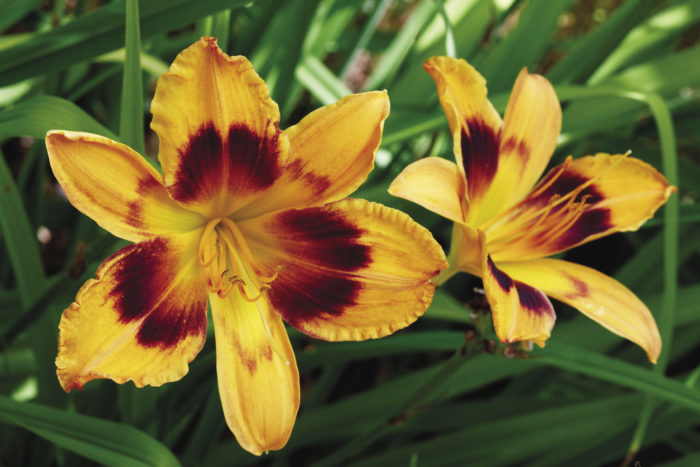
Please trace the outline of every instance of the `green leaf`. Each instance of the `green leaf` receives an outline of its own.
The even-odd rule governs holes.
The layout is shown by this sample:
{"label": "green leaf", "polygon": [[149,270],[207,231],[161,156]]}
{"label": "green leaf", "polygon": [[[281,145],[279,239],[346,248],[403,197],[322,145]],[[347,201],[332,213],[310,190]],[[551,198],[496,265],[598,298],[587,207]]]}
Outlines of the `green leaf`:
{"label": "green leaf", "polygon": [[[589,80],[589,84],[597,84],[603,82],[614,73],[634,63],[638,63],[640,58],[650,59],[657,55],[653,53],[654,47],[677,37],[684,31],[695,25],[700,17],[700,0],[687,0],[685,1],[677,1],[636,27],[629,33],[614,51],[608,55],[606,59]],[[654,6],[653,2],[640,2],[646,5],[641,5],[640,11],[648,10],[650,6]]]}
{"label": "green leaf", "polygon": [[310,55],[306,55],[297,67],[295,71],[295,77],[306,89],[324,105],[332,104],[341,98],[352,93],[322,62],[315,57]]}
{"label": "green leaf", "polygon": [[145,140],[143,114],[144,110],[143,101],[143,87],[140,60],[140,52],[141,46],[139,20],[139,0],[126,0],[125,59],[122,86],[122,94],[120,118],[120,135],[123,142],[141,154],[145,154],[144,142]]}
{"label": "green leaf", "polygon": [[538,357],[540,362],[560,368],[566,371],[573,371],[615,384],[658,397],[672,403],[678,404],[690,410],[700,413],[700,392],[689,388],[679,382],[662,376],[657,373],[593,352],[555,342],[549,342],[545,349],[537,349],[532,352]]}
{"label": "green leaf", "polygon": [[44,273],[39,253],[38,242],[35,234],[27,216],[20,194],[2,155],[0,155],[0,228],[2,232],[2,237],[8,252],[23,305],[27,306],[44,290]]}
{"label": "green leaf", "polygon": [[[24,41],[0,51],[0,86],[67,67],[120,48],[124,42],[125,19],[124,15],[125,1],[119,0],[108,4],[81,16],[66,24],[44,33],[33,34]],[[227,8],[232,8],[245,4],[246,0],[201,0],[194,2],[187,0],[151,0],[140,4],[141,29],[144,33],[144,37],[151,37],[188,24],[195,20]]]}
{"label": "green leaf", "polygon": [[570,83],[583,81],[609,56],[610,50],[617,46],[625,35],[656,6],[654,2],[643,0],[632,0],[623,3],[607,20],[586,36],[573,44],[565,58],[558,62],[547,75],[548,79],[557,83]]}
{"label": "green leaf", "polygon": [[4,31],[4,30],[20,19],[36,7],[42,0],[3,0],[0,4],[0,9],[3,13],[0,17],[0,32]]}
{"label": "green leaf", "polygon": [[8,137],[23,136],[29,136],[39,139],[43,139],[49,130],[58,129],[96,133],[113,139],[117,139],[116,135],[110,131],[80,108],[71,102],[58,97],[41,95],[20,102],[14,106],[0,113],[0,140]]}
{"label": "green leaf", "polygon": [[573,0],[560,0],[555,2],[529,1],[517,14],[517,25],[502,41],[483,53],[483,60],[476,60],[474,64],[483,76],[487,79],[489,91],[502,91],[511,88],[518,74],[523,66],[532,66],[545,50],[557,26],[557,21],[560,16],[571,4]]}
{"label": "green leaf", "polygon": [[534,458],[562,444],[581,442],[590,439],[603,439],[630,424],[640,398],[623,396],[570,405],[558,408],[540,410],[530,414],[507,416],[491,421],[485,421],[468,417],[464,419],[465,429],[442,435],[428,441],[416,442],[397,449],[390,449],[379,455],[359,459],[353,466],[380,466],[405,464],[413,453],[417,453],[422,466],[460,465],[497,466],[518,464],[525,459]]}
{"label": "green leaf", "polygon": [[427,23],[436,13],[432,0],[422,0],[413,11],[410,17],[403,26],[390,45],[382,55],[381,59],[376,67],[371,73],[363,87],[364,90],[373,90],[378,88],[383,85],[396,74],[404,59],[408,53],[420,31],[424,28]]}
{"label": "green leaf", "polygon": [[110,466],[180,466],[179,461],[166,447],[142,432],[126,425],[30,403],[19,403],[0,395],[0,420],[6,423],[20,426],[61,447],[77,453],[99,463]]}

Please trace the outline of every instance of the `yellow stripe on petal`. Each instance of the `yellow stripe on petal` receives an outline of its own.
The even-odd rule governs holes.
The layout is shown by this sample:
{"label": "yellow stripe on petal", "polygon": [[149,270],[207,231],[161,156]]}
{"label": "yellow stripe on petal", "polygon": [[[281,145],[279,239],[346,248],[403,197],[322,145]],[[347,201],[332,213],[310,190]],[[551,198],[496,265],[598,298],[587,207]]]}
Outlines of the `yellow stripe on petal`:
{"label": "yellow stripe on petal", "polygon": [[220,50],[214,38],[203,38],[177,55],[169,71],[160,77],[151,106],[153,115],[152,128],[160,136],[159,159],[163,168],[165,184],[174,199],[210,218],[226,216],[247,203],[252,197],[270,187],[281,174],[286,162],[289,145],[288,137],[278,129],[279,114],[278,105],[271,100],[267,87],[246,58],[241,56],[229,57]]}
{"label": "yellow stripe on petal", "polygon": [[455,164],[439,157],[429,157],[417,161],[411,164],[402,171],[391,184],[389,188],[389,194],[411,201],[456,223],[463,223],[466,209],[468,203],[466,197],[466,181],[462,173]]}
{"label": "yellow stripe on petal", "polygon": [[514,278],[541,289],[548,295],[574,307],[610,331],[635,343],[645,350],[650,361],[655,363],[661,351],[661,340],[655,320],[646,306],[628,289],[617,281],[593,269],[577,264],[555,259],[540,259],[523,262],[503,263],[500,267]]}
{"label": "yellow stripe on petal", "polygon": [[505,114],[499,149],[499,167],[493,181],[479,208],[478,217],[474,218],[474,224],[478,225],[495,214],[523,199],[530,191],[544,171],[553,153],[561,128],[562,113],[558,98],[551,84],[542,76],[528,73],[524,68],[519,75],[513,89]]}
{"label": "yellow stripe on petal", "polygon": [[244,299],[240,292],[235,291],[222,300],[215,294],[210,294],[215,333],[218,386],[226,422],[242,447],[252,453],[258,455],[270,450],[280,449],[286,444],[294,424],[300,401],[299,377],[294,355],[285,329],[280,317],[271,311],[267,299],[263,297],[253,302]]}
{"label": "yellow stripe on petal", "polygon": [[512,278],[495,264],[489,255],[484,255],[483,276],[484,289],[491,308],[495,331],[500,341],[505,343],[530,340],[543,347],[550,335],[556,319],[552,305],[543,292],[523,282]]}
{"label": "yellow stripe on petal", "polygon": [[52,170],[68,199],[78,209],[114,235],[134,242],[174,232],[186,232],[204,224],[201,216],[185,210],[170,198],[162,182],[161,176],[137,153],[127,146],[98,135],[77,132],[51,131],[46,135],[46,143]]}
{"label": "yellow stripe on petal", "polygon": [[236,213],[237,217],[247,218],[269,212],[292,208],[311,207],[342,199],[354,192],[364,181],[374,165],[374,159],[381,140],[384,122],[389,114],[389,99],[386,91],[350,95],[333,104],[316,110],[285,131],[290,140],[291,151],[282,177],[264,194]]}
{"label": "yellow stripe on petal", "polygon": [[675,190],[657,170],[643,161],[622,155],[600,154],[567,161],[549,172],[525,200],[492,220],[485,228],[488,241],[488,248],[497,262],[539,258],[553,254],[616,232],[636,230],[661,207]]}
{"label": "yellow stripe on petal", "polygon": [[435,286],[431,279],[447,266],[443,252],[427,230],[417,224],[402,212],[362,200],[348,199],[321,207],[287,211],[243,222],[239,225],[250,243],[253,256],[263,264],[267,276],[277,267],[282,267],[267,292],[274,307],[288,323],[305,333],[326,340],[361,340],[385,336],[412,323],[422,314],[431,302]]}
{"label": "yellow stripe on petal", "polygon": [[454,151],[458,166],[463,170],[466,176],[470,207],[467,219],[469,223],[474,224],[474,220],[481,210],[477,207],[488,190],[499,169],[499,143],[501,139],[502,120],[487,98],[486,81],[475,69],[464,60],[447,57],[432,57],[425,62],[424,67],[434,80],[436,84],[440,101],[448,119],[454,140]]}
{"label": "yellow stripe on petal", "polygon": [[73,304],[64,311],[59,327],[59,351],[56,361],[58,378],[65,391],[81,387],[92,379],[105,378],[121,383],[131,380],[139,387],[146,385],[156,386],[179,379],[187,373],[189,363],[201,349],[206,336],[206,287],[192,246],[196,233],[156,238],[122,248],[102,263],[93,279],[88,280],[79,291]]}

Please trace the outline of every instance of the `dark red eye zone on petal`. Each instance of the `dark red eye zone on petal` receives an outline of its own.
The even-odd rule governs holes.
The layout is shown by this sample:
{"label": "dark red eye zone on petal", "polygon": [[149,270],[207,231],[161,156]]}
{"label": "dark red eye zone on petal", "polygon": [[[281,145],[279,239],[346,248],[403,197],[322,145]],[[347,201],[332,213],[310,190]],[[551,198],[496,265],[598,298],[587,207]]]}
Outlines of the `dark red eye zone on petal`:
{"label": "dark red eye zone on petal", "polygon": [[523,159],[524,163],[529,159],[531,152],[529,147],[525,141],[511,137],[506,140],[502,143],[501,149],[504,153],[507,152],[514,152]]}
{"label": "dark red eye zone on petal", "polygon": [[596,209],[588,210],[582,214],[572,226],[561,236],[556,240],[560,249],[564,249],[580,243],[589,237],[607,231],[611,228],[610,213],[607,209]]}
{"label": "dark red eye zone on petal", "polygon": [[271,140],[261,138],[244,125],[232,125],[229,130],[228,139],[230,162],[230,180],[236,180],[243,184],[247,184],[252,189],[257,190],[269,187],[280,176],[281,172],[278,162],[277,142],[279,133]]}
{"label": "dark red eye zone on petal", "polygon": [[502,290],[507,293],[514,287],[518,294],[519,303],[521,307],[529,312],[539,316],[546,314],[553,314],[552,306],[544,293],[539,290],[519,281],[513,279],[498,268],[489,256],[487,259],[487,264],[490,272],[495,279]]}
{"label": "dark red eye zone on petal", "polygon": [[120,315],[119,321],[124,324],[143,319],[136,337],[141,346],[167,348],[175,345],[189,335],[200,335],[206,332],[206,297],[204,293],[197,299],[183,303],[181,296],[177,296],[177,286],[169,291],[178,271],[171,256],[166,240],[161,237],[148,241],[128,246],[114,254],[122,256],[115,274],[116,285],[108,295],[115,300],[115,308]]}
{"label": "dark red eye zone on petal", "polygon": [[[538,185],[543,186],[549,183],[555,177],[557,178],[541,193],[532,200],[535,202],[540,202],[547,203],[555,194],[562,197],[570,193],[589,181],[589,179],[578,174],[566,170],[558,174],[560,168],[558,167],[551,170],[542,180]],[[577,195],[575,200],[580,201],[585,198],[588,204],[594,204],[603,200],[604,196],[599,192],[594,183],[582,189]],[[535,191],[538,191],[536,186]]]}
{"label": "dark red eye zone on petal", "polygon": [[[128,212],[125,220],[130,225],[134,227],[139,228],[144,226],[143,211],[143,200],[128,202]],[[161,183],[150,175],[149,175],[144,178],[140,179],[136,191],[142,198],[146,198],[155,190],[162,187]]]}
{"label": "dark red eye zone on petal", "polygon": [[[560,223],[566,226],[560,231],[545,230],[545,234],[550,237],[547,241],[549,243],[548,250],[553,251],[559,251],[570,248],[599,233],[608,231],[611,227],[610,211],[603,207],[595,206],[606,198],[594,183],[583,186],[591,180],[586,177],[559,166],[553,169],[547,174],[533,191],[534,195],[524,201],[522,205],[533,211],[541,210],[550,203],[556,202],[547,214],[553,224],[556,219],[565,219]],[[575,216],[568,211],[577,211],[575,218],[568,222],[565,218]],[[570,193],[576,193],[571,200]]]}
{"label": "dark red eye zone on petal", "polygon": [[225,188],[235,191],[239,190],[256,191],[270,186],[281,174],[281,168],[279,164],[278,136],[270,139],[261,137],[245,125],[235,124],[230,127],[227,135],[223,136],[212,123],[201,127],[192,137],[187,146],[179,152],[180,164],[170,191],[175,199],[186,202],[198,199],[205,200]]}
{"label": "dark red eye zone on petal", "polygon": [[303,163],[299,159],[295,159],[286,167],[285,171],[289,173],[294,179],[303,179],[306,184],[313,190],[314,195],[319,195],[325,192],[331,185],[331,181],[327,176],[317,175],[312,172],[304,171]]}
{"label": "dark red eye zone on petal", "polygon": [[541,291],[519,281],[514,281],[514,283],[518,293],[520,305],[528,311],[537,315],[548,314],[551,309],[551,304],[544,294]]}
{"label": "dark red eye zone on petal", "polygon": [[481,193],[487,188],[497,172],[499,161],[499,152],[500,130],[496,131],[477,118],[465,121],[468,132],[462,127],[460,144],[461,148],[463,165],[468,183],[470,195]]}
{"label": "dark red eye zone on petal", "polygon": [[358,242],[363,231],[337,213],[325,208],[309,208],[302,210],[289,210],[277,216],[270,227],[276,232],[284,250],[291,257],[283,262],[284,268],[272,284],[269,295],[272,304],[288,323],[302,330],[305,320],[323,319],[323,315],[337,315],[356,302],[362,286],[352,273],[367,267],[371,262],[371,248]]}
{"label": "dark red eye zone on petal", "polygon": [[361,244],[357,241],[363,234],[362,230],[334,211],[321,207],[285,211],[275,218],[275,230],[278,234],[278,239],[283,243],[285,251],[305,262],[314,264],[324,268],[350,272],[366,267],[371,262],[369,247]]}
{"label": "dark red eye zone on petal", "polygon": [[499,286],[503,291],[508,292],[512,288],[514,284],[512,279],[506,274],[496,267],[496,266],[489,255],[487,258],[487,265],[490,272],[497,281]]}
{"label": "dark red eye zone on petal", "polygon": [[171,188],[171,192],[174,198],[183,201],[189,201],[199,197],[204,197],[208,195],[212,187],[212,182],[218,182],[223,166],[223,150],[224,143],[222,137],[212,123],[199,129],[190,140],[188,145],[180,153],[180,165],[178,169],[175,182]]}

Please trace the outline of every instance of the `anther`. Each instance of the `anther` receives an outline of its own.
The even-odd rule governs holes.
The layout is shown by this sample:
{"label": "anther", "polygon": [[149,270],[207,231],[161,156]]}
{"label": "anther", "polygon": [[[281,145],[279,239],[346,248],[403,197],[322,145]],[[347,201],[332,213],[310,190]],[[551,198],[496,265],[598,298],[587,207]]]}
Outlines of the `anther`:
{"label": "anther", "polygon": [[265,291],[271,288],[269,284],[263,284],[260,288],[257,295],[251,297],[248,293],[245,288],[245,284],[240,282],[238,283],[238,287],[241,292],[243,298],[247,301],[252,303],[258,301],[262,296]]}
{"label": "anther", "polygon": [[260,278],[264,283],[268,283],[268,284],[272,282],[277,278],[279,274],[285,267],[284,265],[279,265],[274,268],[273,273],[271,276],[260,276]]}

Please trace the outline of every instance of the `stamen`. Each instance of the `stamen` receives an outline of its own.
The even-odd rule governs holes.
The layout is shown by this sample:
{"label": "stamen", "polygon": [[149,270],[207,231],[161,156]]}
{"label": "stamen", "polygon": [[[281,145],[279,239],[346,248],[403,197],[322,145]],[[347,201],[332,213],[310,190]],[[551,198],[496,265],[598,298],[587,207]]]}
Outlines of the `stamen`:
{"label": "stamen", "polygon": [[259,300],[262,296],[265,291],[271,288],[269,284],[263,284],[260,288],[257,295],[251,297],[245,288],[245,283],[240,283],[244,281],[242,281],[237,284],[240,291],[244,299],[249,302],[255,302]]}
{"label": "stamen", "polygon": [[209,238],[212,233],[221,220],[220,218],[215,218],[207,223],[201,235],[198,250],[199,257],[202,264],[206,266],[206,265],[210,264],[212,260],[205,261],[205,248],[210,245]]}
{"label": "stamen", "polygon": [[572,156],[570,154],[565,160],[559,167],[559,171],[553,174],[549,180],[530,194],[528,197],[534,197],[538,196],[545,191],[554,184],[555,181],[559,178],[561,174],[567,170],[571,164],[573,160]]}
{"label": "stamen", "polygon": [[226,218],[222,220],[222,221],[225,226],[229,227],[229,230],[233,235],[235,243],[239,246],[244,257],[250,265],[255,265],[255,261],[252,254],[242,233],[238,227],[231,219]]}
{"label": "stamen", "polygon": [[283,265],[279,265],[274,268],[273,274],[270,276],[259,276],[262,280],[264,283],[268,283],[268,284],[274,281],[278,276],[280,271],[281,271],[286,267]]}

